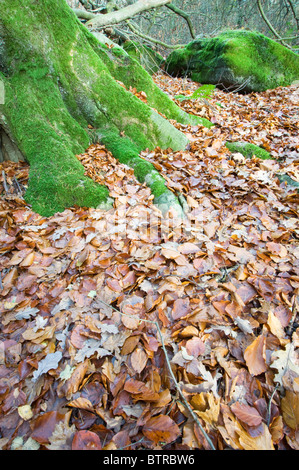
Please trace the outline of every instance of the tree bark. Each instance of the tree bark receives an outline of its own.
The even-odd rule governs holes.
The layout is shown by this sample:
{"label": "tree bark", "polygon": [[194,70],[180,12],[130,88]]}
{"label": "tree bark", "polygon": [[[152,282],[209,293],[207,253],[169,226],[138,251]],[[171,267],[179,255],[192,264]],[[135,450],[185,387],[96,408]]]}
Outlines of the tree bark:
{"label": "tree bark", "polygon": [[158,7],[168,4],[172,0],[138,0],[137,2],[121,9],[116,11],[113,11],[104,15],[97,15],[92,19],[88,21],[86,25],[91,27],[94,29],[100,28],[109,25],[114,25],[131,18],[136,15],[142,12]]}
{"label": "tree bark", "polygon": [[[187,138],[154,110],[160,111],[168,118],[184,123],[194,123],[211,124],[180,110],[155,84],[147,72],[120,47],[109,47],[99,42],[80,22],[64,0],[44,0],[40,3],[29,0],[0,0],[0,77],[5,89],[5,101],[0,106],[0,125],[30,164],[29,184],[25,197],[35,212],[47,216],[75,205],[93,207],[112,207],[107,187],[95,183],[84,175],[84,168],[74,155],[84,152],[92,141],[101,141],[120,161],[133,167],[137,178],[148,183],[158,203],[166,199],[169,204],[176,203],[175,199],[167,199],[166,183],[153,166],[139,157],[140,150],[171,147],[175,150],[186,148]],[[129,91],[130,86],[146,93],[148,104],[144,103]]]}

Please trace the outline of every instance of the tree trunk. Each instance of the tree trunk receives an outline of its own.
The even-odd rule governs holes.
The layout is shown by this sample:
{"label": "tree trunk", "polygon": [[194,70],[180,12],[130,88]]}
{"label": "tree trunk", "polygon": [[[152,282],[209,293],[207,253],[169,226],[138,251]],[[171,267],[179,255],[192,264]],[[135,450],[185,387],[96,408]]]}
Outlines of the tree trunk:
{"label": "tree trunk", "polygon": [[[168,204],[175,203],[168,195],[164,180],[152,166],[139,157],[140,150],[171,147],[175,150],[186,148],[187,138],[153,109],[157,109],[168,118],[184,123],[202,123],[209,126],[209,122],[183,112],[157,87],[145,70],[120,47],[109,47],[99,42],[80,22],[64,0],[6,0],[0,2],[0,82],[4,83],[5,95],[4,104],[0,104],[0,125],[30,165],[29,185],[25,195],[26,200],[37,213],[48,216],[74,205],[93,207],[111,207],[107,188],[95,183],[84,175],[84,168],[74,155],[84,151],[92,141],[101,141],[122,162],[132,166],[138,179],[149,184],[158,203],[166,199]],[[147,94],[148,105],[142,102],[127,89],[131,86]]]}

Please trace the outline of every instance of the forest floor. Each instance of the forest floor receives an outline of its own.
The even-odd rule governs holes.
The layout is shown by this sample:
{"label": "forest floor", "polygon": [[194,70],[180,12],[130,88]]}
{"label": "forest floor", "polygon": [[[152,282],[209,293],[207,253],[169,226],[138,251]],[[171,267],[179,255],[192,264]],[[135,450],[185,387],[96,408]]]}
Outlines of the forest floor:
{"label": "forest floor", "polygon": [[[299,182],[299,86],[294,86],[244,95],[216,90],[208,100],[186,100],[178,103],[184,110],[209,118],[215,125],[212,129],[174,124],[189,136],[190,144],[187,150],[174,153],[170,150],[143,152],[142,157],[153,163],[165,178],[170,189],[183,194],[188,205],[187,219],[178,224],[174,220],[169,224],[154,205],[150,190],[135,179],[132,169],[118,163],[102,145],[93,145],[79,158],[92,178],[107,185],[116,205],[111,211],[74,207],[48,218],[33,213],[22,197],[22,189],[26,188],[29,169],[26,163],[4,163],[0,165],[0,449],[161,449],[165,450],[222,449],[299,450],[299,322],[298,317],[299,295],[298,193],[296,188],[280,181],[277,175],[284,174]],[[262,146],[271,153],[273,160],[246,159],[240,154],[232,154],[225,146],[226,141],[243,141]],[[191,95],[199,84],[158,74],[155,79],[159,86],[173,97],[179,94]]]}

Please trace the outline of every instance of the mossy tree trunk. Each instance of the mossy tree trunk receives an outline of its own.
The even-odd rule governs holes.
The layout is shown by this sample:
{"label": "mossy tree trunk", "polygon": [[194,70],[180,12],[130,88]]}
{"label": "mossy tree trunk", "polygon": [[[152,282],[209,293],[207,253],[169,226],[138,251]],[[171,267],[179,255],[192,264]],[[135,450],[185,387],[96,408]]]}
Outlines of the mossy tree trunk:
{"label": "mossy tree trunk", "polygon": [[[37,213],[48,216],[74,205],[93,207],[109,205],[108,190],[85,176],[83,167],[74,155],[84,151],[92,140],[102,141],[120,161],[133,167],[137,177],[150,185],[157,200],[167,193],[163,180],[153,167],[138,156],[141,150],[155,147],[181,149],[187,145],[186,137],[171,125],[167,119],[174,119],[183,123],[202,123],[209,126],[209,122],[184,113],[163,93],[156,86],[145,70],[120,47],[111,48],[99,42],[80,22],[64,0],[0,0],[0,79],[4,83],[5,95],[4,103],[0,105],[0,124],[30,164],[30,177],[25,199]],[[147,94],[148,104],[144,103],[127,90],[130,85]],[[166,115],[165,120],[156,110]]]}

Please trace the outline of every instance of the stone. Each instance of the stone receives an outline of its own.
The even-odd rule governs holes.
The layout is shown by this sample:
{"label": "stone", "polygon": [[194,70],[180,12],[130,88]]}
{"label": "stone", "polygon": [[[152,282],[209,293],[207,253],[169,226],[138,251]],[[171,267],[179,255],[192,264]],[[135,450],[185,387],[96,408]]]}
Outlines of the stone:
{"label": "stone", "polygon": [[174,76],[187,76],[196,82],[204,84],[213,84],[222,89],[231,91],[236,90],[243,92],[260,92],[282,86],[289,86],[299,78],[299,55],[275,41],[259,33],[241,30],[223,32],[215,38],[197,39],[189,43],[184,48],[173,51],[167,58],[165,64],[165,71]]}

